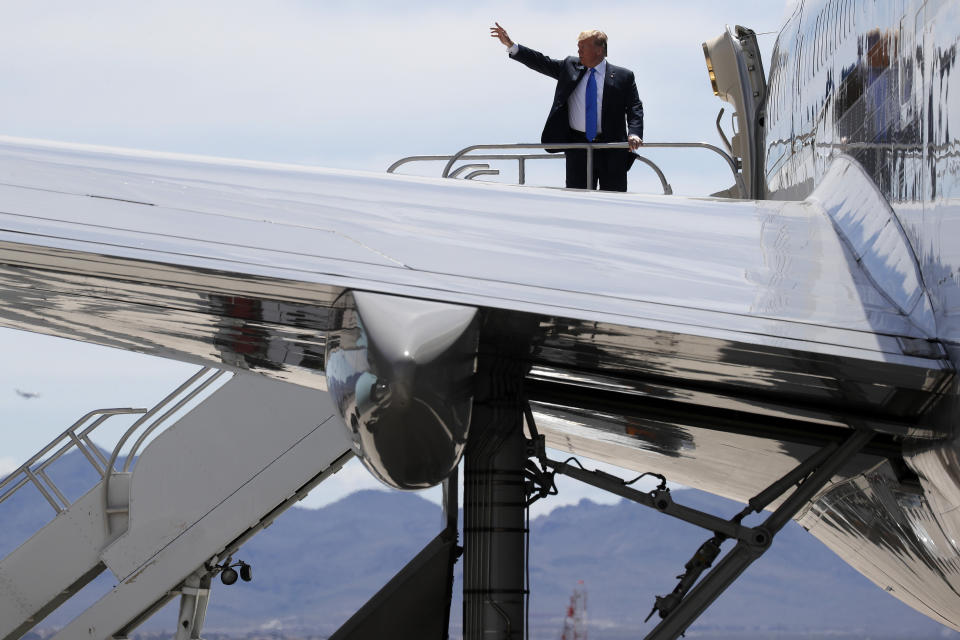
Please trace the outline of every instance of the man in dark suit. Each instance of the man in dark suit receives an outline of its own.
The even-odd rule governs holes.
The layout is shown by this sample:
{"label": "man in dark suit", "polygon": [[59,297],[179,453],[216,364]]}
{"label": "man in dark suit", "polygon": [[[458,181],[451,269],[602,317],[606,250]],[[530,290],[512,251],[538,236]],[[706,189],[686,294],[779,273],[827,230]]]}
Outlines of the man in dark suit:
{"label": "man in dark suit", "polygon": [[[599,31],[583,31],[578,38],[578,55],[559,60],[550,58],[536,51],[513,42],[500,24],[496,23],[490,34],[507,47],[510,57],[534,70],[558,80],[554,98],[541,138],[543,144],[577,142],[628,142],[632,151],[642,145],[643,111],[633,72],[607,63],[607,35]],[[627,172],[636,157],[631,152],[624,150],[594,151],[594,183],[588,187],[611,191],[627,191]],[[586,150],[566,150],[566,187],[586,188]]]}

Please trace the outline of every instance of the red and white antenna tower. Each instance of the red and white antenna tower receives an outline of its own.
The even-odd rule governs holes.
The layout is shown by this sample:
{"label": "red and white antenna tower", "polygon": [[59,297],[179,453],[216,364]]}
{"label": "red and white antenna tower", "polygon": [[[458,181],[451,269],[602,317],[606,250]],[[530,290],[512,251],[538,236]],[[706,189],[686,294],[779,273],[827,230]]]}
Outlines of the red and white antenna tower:
{"label": "red and white antenna tower", "polygon": [[587,590],[584,581],[580,580],[574,590],[565,617],[561,640],[587,640]]}

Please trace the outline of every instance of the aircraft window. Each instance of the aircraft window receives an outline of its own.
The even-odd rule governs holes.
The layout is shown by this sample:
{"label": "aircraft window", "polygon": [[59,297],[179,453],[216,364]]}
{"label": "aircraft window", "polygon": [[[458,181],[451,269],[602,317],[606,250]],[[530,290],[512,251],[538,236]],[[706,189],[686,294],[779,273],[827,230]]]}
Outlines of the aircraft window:
{"label": "aircraft window", "polygon": [[786,85],[784,75],[783,61],[781,59],[781,65],[777,80],[777,101],[778,113],[782,116],[784,104]]}
{"label": "aircraft window", "polygon": [[810,36],[811,36],[810,49],[807,53],[807,67],[808,79],[813,79],[813,75],[817,69],[817,57],[820,46],[818,35],[820,25],[818,20]]}
{"label": "aircraft window", "polygon": [[827,44],[825,54],[828,58],[833,51],[835,43],[833,24],[834,26],[834,20],[835,0],[831,0],[826,9],[825,25],[826,39]]}
{"label": "aircraft window", "polygon": [[830,34],[830,53],[832,56],[839,44],[838,19],[839,9],[841,4],[841,0],[831,0],[829,24]]}
{"label": "aircraft window", "polygon": [[828,59],[828,55],[830,50],[831,42],[829,27],[830,21],[830,13],[834,2],[831,0],[824,8],[822,12],[821,31],[821,47],[820,66],[825,65]]}
{"label": "aircraft window", "polygon": [[811,35],[811,47],[808,53],[808,78],[812,79],[817,69],[816,68],[817,59],[819,54],[819,40],[818,36],[819,26],[819,20]]}
{"label": "aircraft window", "polygon": [[834,27],[835,31],[836,45],[838,48],[843,40],[842,25],[843,5],[844,7],[845,0],[838,0],[836,4],[836,12],[834,18]]}
{"label": "aircraft window", "polygon": [[[913,44],[912,40],[914,35],[911,27],[908,23],[908,18],[904,17],[901,21],[900,26],[900,38],[902,42],[898,41],[898,49],[902,44],[902,49],[897,52],[899,83],[899,96],[901,105],[905,105],[909,104],[912,91],[912,61],[908,57],[913,49]],[[900,57],[903,53],[907,60]]]}
{"label": "aircraft window", "polygon": [[836,21],[837,39],[838,47],[844,38],[843,27],[843,18],[845,6],[848,0],[839,0],[838,3],[837,12],[835,20]]}
{"label": "aircraft window", "polygon": [[797,41],[796,54],[798,59],[797,66],[797,72],[792,79],[792,92],[795,96],[799,96],[800,92],[800,85],[802,74],[803,51],[804,39],[803,35],[800,35]]}
{"label": "aircraft window", "polygon": [[[779,85],[779,102],[781,114],[785,114],[786,98],[789,86],[788,83],[789,76],[787,73],[787,69],[784,65],[781,69]],[[781,60],[781,65],[785,64],[785,60]]]}
{"label": "aircraft window", "polygon": [[833,22],[837,44],[840,42],[842,35],[841,31],[842,25],[842,20],[843,8],[846,0],[836,0],[835,5],[835,9],[833,17]]}
{"label": "aircraft window", "polygon": [[812,50],[808,53],[810,54],[809,69],[810,78],[812,79],[819,66],[818,62],[819,58],[820,44],[820,17],[819,14],[812,34]]}
{"label": "aircraft window", "polygon": [[820,35],[821,17],[819,14],[814,29],[812,42],[813,46],[810,52],[810,78],[812,78],[818,69],[819,65],[820,49]]}
{"label": "aircraft window", "polygon": [[832,37],[835,43],[838,41],[836,32],[840,11],[840,7],[842,6],[843,0],[831,0],[830,17],[829,21]]}
{"label": "aircraft window", "polygon": [[772,93],[773,97],[772,102],[775,110],[779,111],[781,87],[782,83],[782,73],[778,72],[775,76],[772,77],[773,82]]}
{"label": "aircraft window", "polygon": [[[771,74],[770,107],[768,117],[771,126],[780,118],[782,85],[782,71],[779,66],[775,66],[776,72]],[[776,49],[772,58],[775,64],[778,57],[778,51]]]}
{"label": "aircraft window", "polygon": [[[778,107],[778,111],[782,114],[783,110],[785,90],[786,86],[784,76],[784,69],[781,67],[780,73],[778,74],[777,101]],[[782,66],[782,60],[781,63]]]}
{"label": "aircraft window", "polygon": [[794,48],[793,53],[797,58],[796,65],[796,73],[792,74],[791,81],[791,94],[796,95],[798,94],[798,81],[802,73],[802,58],[801,53],[803,42],[803,36],[799,35],[796,41],[796,47]]}
{"label": "aircraft window", "polygon": [[833,2],[831,1],[826,4],[821,14],[822,18],[821,23],[821,47],[819,64],[822,66],[826,64],[830,47],[829,17]]}
{"label": "aircraft window", "polygon": [[809,26],[813,27],[809,30],[811,47],[810,47],[807,65],[807,73],[808,79],[813,76],[815,62],[816,62],[818,48],[819,22],[819,16],[818,14],[816,21]]}
{"label": "aircraft window", "polygon": [[821,30],[821,45],[820,66],[826,65],[830,48],[830,39],[829,23],[830,13],[833,3],[831,0],[825,7],[822,13]]}

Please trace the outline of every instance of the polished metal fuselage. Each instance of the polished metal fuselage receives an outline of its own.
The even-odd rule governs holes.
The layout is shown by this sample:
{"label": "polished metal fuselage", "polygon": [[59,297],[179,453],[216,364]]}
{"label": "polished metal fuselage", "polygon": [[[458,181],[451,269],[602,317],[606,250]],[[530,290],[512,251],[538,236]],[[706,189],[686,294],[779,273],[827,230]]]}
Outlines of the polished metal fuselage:
{"label": "polished metal fuselage", "polygon": [[[956,128],[960,119],[960,86],[954,75],[960,29],[960,4],[941,0],[890,0],[886,2],[849,2],[842,0],[803,1],[779,36],[773,55],[764,123],[766,188],[769,199],[805,199],[821,182],[839,156],[848,156],[859,164],[893,208],[921,273],[918,288],[926,292],[935,326],[933,339],[945,349],[955,367],[960,361],[960,166]],[[957,591],[960,587],[959,532],[955,511],[960,502],[956,390],[954,382],[926,419],[944,436],[938,443],[903,437],[904,462],[916,475],[922,491],[912,490],[889,465],[880,465],[823,494],[799,520],[838,553],[882,587],[929,616],[958,628]]]}
{"label": "polished metal fuselage", "polygon": [[960,123],[958,89],[949,92],[960,22],[950,2],[801,2],[774,49],[764,120],[766,200],[749,202],[550,190],[139,153],[0,139],[0,324],[224,368],[247,370],[324,390],[326,339],[337,327],[336,301],[351,289],[473,306],[485,313],[522,317],[529,332],[527,395],[550,446],[639,470],[663,471],[672,480],[741,500],[756,494],[820,445],[842,438],[853,428],[870,428],[878,435],[799,520],[876,583],[943,623],[960,628],[959,573],[960,460],[955,442],[960,296],[956,150],[948,125]]}
{"label": "polished metal fuselage", "polygon": [[766,188],[769,199],[804,199],[821,180],[833,160],[841,153],[853,157],[866,171],[895,210],[907,234],[923,274],[923,287],[930,293],[939,339],[949,346],[960,344],[960,171],[956,130],[960,109],[960,97],[953,77],[960,26],[960,6],[945,0],[889,0],[885,2],[804,1],[780,35],[773,53],[765,124]]}

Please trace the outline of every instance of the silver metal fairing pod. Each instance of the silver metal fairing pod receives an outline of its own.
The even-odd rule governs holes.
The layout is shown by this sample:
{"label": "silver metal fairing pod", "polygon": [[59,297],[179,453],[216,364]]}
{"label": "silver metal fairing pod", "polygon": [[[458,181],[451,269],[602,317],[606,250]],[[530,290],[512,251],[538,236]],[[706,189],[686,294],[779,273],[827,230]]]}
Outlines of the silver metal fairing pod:
{"label": "silver metal fairing pod", "polygon": [[462,455],[470,422],[478,335],[477,308],[371,293],[350,291],[336,302],[337,314],[335,325],[328,338],[325,358],[328,389],[353,440],[354,449],[367,468],[382,482],[399,489],[420,489],[440,483],[454,471]]}
{"label": "silver metal fairing pod", "polygon": [[723,137],[729,152],[742,161],[742,173],[747,191],[738,197],[762,198],[763,169],[762,165],[763,151],[760,133],[764,116],[763,108],[767,90],[762,61],[755,33],[751,30],[738,25],[735,29],[728,26],[723,34],[702,44],[713,91],[721,100],[733,105],[734,134],[729,142]]}

